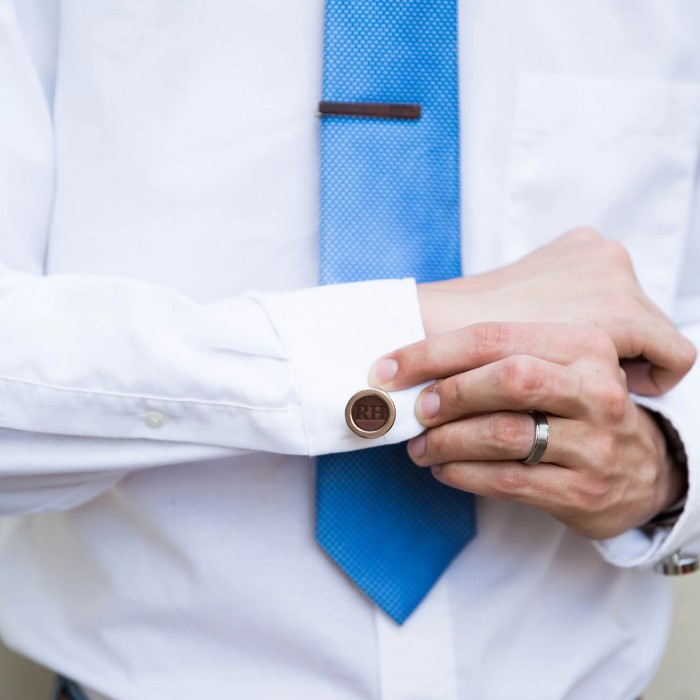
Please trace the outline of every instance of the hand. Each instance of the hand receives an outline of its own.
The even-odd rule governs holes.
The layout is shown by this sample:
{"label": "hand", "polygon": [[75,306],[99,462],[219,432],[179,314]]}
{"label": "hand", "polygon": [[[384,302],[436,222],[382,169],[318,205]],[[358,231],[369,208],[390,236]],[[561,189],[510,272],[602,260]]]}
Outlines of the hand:
{"label": "hand", "polygon": [[[417,403],[417,415],[428,431],[409,442],[409,454],[418,466],[432,466],[434,477],[447,485],[484,496],[522,503],[543,509],[580,534],[593,539],[609,538],[644,523],[680,497],[684,487],[684,475],[676,473],[666,452],[665,441],[653,419],[630,398],[614,345],[606,333],[591,326],[554,324],[487,323],[475,325],[403,348],[383,358],[397,368],[392,380],[381,382],[373,375],[371,383],[387,390],[403,389],[436,377],[448,377],[422,392]],[[534,430],[529,408],[549,414],[549,443],[542,462],[536,465],[522,465],[532,446]]]}
{"label": "hand", "polygon": [[677,331],[669,320],[642,291],[636,279],[630,258],[623,246],[616,242],[606,240],[590,229],[580,228],[564,235],[513,264],[482,275],[419,285],[419,300],[427,337],[483,321],[523,321],[591,324],[606,331],[613,340],[619,358],[628,360],[624,364],[631,390],[639,394],[658,395],[673,387],[692,367],[696,354],[694,346]]}

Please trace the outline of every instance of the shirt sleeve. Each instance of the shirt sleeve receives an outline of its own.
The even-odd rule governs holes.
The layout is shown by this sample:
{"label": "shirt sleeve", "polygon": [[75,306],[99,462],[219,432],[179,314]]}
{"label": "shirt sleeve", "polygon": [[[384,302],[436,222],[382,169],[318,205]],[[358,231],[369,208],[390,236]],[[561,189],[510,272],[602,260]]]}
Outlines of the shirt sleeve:
{"label": "shirt sleeve", "polygon": [[[684,445],[688,459],[688,492],[685,507],[674,527],[669,530],[658,530],[651,535],[637,529],[631,530],[617,537],[596,544],[604,558],[612,564],[622,567],[641,567],[653,565],[679,548],[700,546],[700,432],[698,428],[700,424],[700,365],[698,362],[677,387],[661,397],[635,397],[638,403],[660,413],[670,420],[679,433]],[[700,322],[680,328],[694,343],[700,349]],[[700,308],[700,299],[696,299],[696,308]]]}
{"label": "shirt sleeve", "polygon": [[44,275],[55,183],[51,107],[51,61],[37,48],[51,43],[27,40],[34,24],[45,24],[30,13],[18,18],[12,0],[0,0],[0,377],[0,513],[25,512],[70,507],[106,489],[130,469],[257,451],[305,455],[347,450],[401,440],[421,432],[412,410],[417,388],[396,395],[397,415],[395,426],[384,438],[370,442],[351,434],[344,421],[344,407],[351,394],[365,387],[370,364],[378,355],[424,336],[413,280],[386,280],[271,294],[253,292],[201,305],[172,289],[132,279],[80,274]]}
{"label": "shirt sleeve", "polygon": [[[413,280],[386,280],[273,294],[248,294],[199,305],[171,289],[132,280],[83,275],[36,276],[5,271],[0,278],[0,325],[7,341],[0,346],[1,427],[61,435],[160,440],[295,454],[313,454],[357,448],[358,443],[345,437],[344,406],[351,394],[365,386],[371,361],[381,354],[423,336]],[[411,410],[404,410],[389,440],[403,439],[419,427]],[[373,314],[363,312],[371,305]]]}

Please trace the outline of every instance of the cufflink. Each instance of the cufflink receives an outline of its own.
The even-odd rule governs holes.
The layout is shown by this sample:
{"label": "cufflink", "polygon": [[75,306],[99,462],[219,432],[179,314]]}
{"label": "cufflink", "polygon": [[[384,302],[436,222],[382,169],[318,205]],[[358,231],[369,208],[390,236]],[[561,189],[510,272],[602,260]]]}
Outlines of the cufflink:
{"label": "cufflink", "polygon": [[396,413],[395,405],[387,393],[379,389],[365,389],[352,396],[345,409],[345,421],[352,432],[361,437],[369,439],[377,438],[387,433],[394,424]]}
{"label": "cufflink", "polygon": [[700,569],[700,561],[697,555],[679,550],[677,550],[670,555],[659,562],[654,568],[656,572],[665,575],[683,575],[696,572]]}

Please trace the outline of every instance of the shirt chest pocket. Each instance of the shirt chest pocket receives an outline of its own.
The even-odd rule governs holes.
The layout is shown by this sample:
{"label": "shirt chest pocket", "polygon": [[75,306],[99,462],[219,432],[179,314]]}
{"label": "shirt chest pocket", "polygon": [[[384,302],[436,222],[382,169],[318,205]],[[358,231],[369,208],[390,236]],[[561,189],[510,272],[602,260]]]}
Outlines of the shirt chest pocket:
{"label": "shirt chest pocket", "polygon": [[589,225],[624,244],[632,256],[640,282],[647,293],[667,312],[671,309],[682,262],[700,130],[700,85],[598,80],[527,73],[520,79],[507,194],[506,221],[509,259],[515,259],[577,225]]}

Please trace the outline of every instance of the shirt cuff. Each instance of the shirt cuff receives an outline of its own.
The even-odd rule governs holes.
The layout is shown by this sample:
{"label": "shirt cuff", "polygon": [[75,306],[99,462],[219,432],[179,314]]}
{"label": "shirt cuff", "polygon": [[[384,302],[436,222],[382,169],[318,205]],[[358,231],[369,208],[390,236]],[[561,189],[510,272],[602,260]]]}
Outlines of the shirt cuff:
{"label": "shirt cuff", "polygon": [[356,450],[404,441],[420,433],[423,429],[415,415],[414,407],[417,396],[424,385],[390,394],[396,406],[396,418],[393,426],[383,437],[368,439],[357,436],[347,426],[344,415],[346,404],[355,393],[368,387],[368,373],[373,362],[379,357],[401,346],[422,340],[425,336],[418,302],[416,285],[413,279],[361,282],[312,288],[279,295],[259,293],[251,294],[267,311],[294,366],[302,409],[309,456]]}

